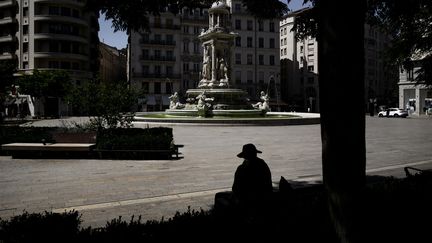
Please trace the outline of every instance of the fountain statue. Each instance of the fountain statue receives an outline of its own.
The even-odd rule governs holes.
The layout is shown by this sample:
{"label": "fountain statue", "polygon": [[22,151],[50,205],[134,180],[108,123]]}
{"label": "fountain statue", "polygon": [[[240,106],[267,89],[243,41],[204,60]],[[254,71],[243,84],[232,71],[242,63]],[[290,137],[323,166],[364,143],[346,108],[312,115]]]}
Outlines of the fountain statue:
{"label": "fountain statue", "polygon": [[261,91],[260,96],[260,97],[263,102],[259,102],[253,105],[253,107],[260,110],[265,112],[269,112],[270,111],[269,100],[270,99],[268,95],[263,91]]}
{"label": "fountain statue", "polygon": [[198,37],[202,43],[203,51],[203,60],[199,83],[197,89],[190,89],[186,91],[186,98],[187,104],[179,104],[177,92],[170,97],[170,109],[166,110],[166,113],[174,115],[188,115],[211,116],[217,115],[224,116],[230,116],[234,114],[245,115],[262,115],[269,111],[268,100],[268,95],[261,97],[263,101],[259,106],[248,104],[248,95],[246,91],[240,89],[230,88],[231,77],[232,73],[232,48],[237,34],[230,30],[230,12],[229,7],[225,1],[216,1],[212,5],[208,12],[209,14],[209,24],[208,29],[203,29]]}

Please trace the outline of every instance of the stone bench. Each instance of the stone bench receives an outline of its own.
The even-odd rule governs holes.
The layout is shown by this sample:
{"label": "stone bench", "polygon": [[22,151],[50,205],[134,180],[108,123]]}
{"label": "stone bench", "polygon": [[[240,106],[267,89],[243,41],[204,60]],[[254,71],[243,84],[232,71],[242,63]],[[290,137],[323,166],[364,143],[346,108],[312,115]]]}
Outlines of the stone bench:
{"label": "stone bench", "polygon": [[95,147],[95,143],[10,143],[1,145],[2,150],[7,152],[14,158],[37,158],[56,157],[69,158],[86,157],[90,156],[93,149]]}

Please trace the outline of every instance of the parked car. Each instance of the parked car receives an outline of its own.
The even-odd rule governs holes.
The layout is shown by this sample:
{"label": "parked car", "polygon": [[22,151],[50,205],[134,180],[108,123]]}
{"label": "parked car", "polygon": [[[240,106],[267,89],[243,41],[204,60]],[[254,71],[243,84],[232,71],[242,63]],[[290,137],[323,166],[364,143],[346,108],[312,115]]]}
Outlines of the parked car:
{"label": "parked car", "polygon": [[392,117],[401,117],[406,118],[408,116],[408,112],[405,110],[398,108],[389,108],[386,110],[380,111],[378,114],[379,117],[387,117],[385,116]]}

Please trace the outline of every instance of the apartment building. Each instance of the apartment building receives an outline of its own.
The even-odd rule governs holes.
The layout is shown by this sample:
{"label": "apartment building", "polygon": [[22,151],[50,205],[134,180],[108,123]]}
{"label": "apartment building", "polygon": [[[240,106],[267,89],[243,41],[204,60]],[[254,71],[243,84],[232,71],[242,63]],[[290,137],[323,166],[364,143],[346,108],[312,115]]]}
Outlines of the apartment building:
{"label": "apartment building", "polygon": [[[180,96],[185,94],[186,90],[197,87],[202,69],[203,53],[203,47],[198,37],[202,29],[208,28],[208,9],[188,9],[184,8],[178,16],[165,11],[158,16],[149,16],[150,32],[132,32],[130,37],[130,56],[129,75],[132,86],[139,89],[143,89],[147,96],[140,106],[140,110],[149,111],[163,110],[169,107],[169,96],[174,92],[179,92]],[[270,92],[274,105],[278,105],[280,95],[279,36],[279,20],[259,20],[248,14],[242,5],[241,1],[226,1],[231,10],[231,30],[239,34],[235,42],[232,55],[233,63],[229,86],[246,90],[253,100],[258,100],[260,91]]]}
{"label": "apartment building", "polygon": [[18,3],[14,0],[1,0],[0,3],[0,61],[16,61],[17,57],[16,55],[17,45],[17,39],[16,34],[18,30],[17,11]]}
{"label": "apartment building", "polygon": [[119,82],[123,82],[127,81],[126,77],[126,73],[127,53],[125,49],[118,50],[116,47],[110,46],[104,43],[100,42],[99,47],[100,59],[99,64],[99,77],[102,82],[107,82],[112,83]]}
{"label": "apartment building", "polygon": [[[98,13],[87,11],[85,0],[1,0],[0,4],[0,60],[13,60],[17,66],[18,73],[15,75],[23,75],[30,74],[35,70],[66,70],[75,84],[80,84],[92,78],[99,67],[98,59]],[[35,102],[36,113],[43,116],[48,114],[52,116],[65,115],[69,112],[66,105],[56,98],[51,100],[42,100]]]}
{"label": "apartment building", "polygon": [[[309,36],[301,40],[296,40],[295,36],[296,32],[292,29],[296,21],[296,17],[311,8],[306,8],[291,13],[285,16],[280,22],[280,38],[281,46],[280,50],[282,85],[282,95],[284,100],[293,106],[293,109],[315,112],[319,112],[318,65],[318,43],[316,39]],[[365,24],[365,35],[364,39],[365,55],[365,101],[380,104],[389,105],[397,102],[397,72],[394,66],[390,65],[384,61],[384,52],[390,41],[389,37],[377,29]],[[349,61],[349,50],[347,50],[347,60],[340,61]]]}
{"label": "apartment building", "polygon": [[241,1],[234,1],[226,1],[231,7],[231,13],[232,31],[239,34],[235,39],[233,56],[234,63],[232,73],[234,76],[232,79],[235,86],[247,91],[252,99],[258,100],[260,92],[263,91],[270,94],[271,100],[271,107],[273,111],[279,110],[282,104],[281,97],[280,75],[279,42],[279,19],[259,19],[247,13],[247,11]]}

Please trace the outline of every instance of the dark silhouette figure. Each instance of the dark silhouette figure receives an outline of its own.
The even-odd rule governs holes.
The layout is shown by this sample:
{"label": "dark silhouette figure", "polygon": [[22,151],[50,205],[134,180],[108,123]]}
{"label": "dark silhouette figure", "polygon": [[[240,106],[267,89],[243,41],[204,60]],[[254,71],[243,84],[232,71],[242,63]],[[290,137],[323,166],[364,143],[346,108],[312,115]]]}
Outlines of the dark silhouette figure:
{"label": "dark silhouette figure", "polygon": [[262,153],[252,144],[247,144],[243,146],[243,150],[237,156],[244,159],[243,163],[237,167],[234,178],[234,182],[232,188],[232,192],[221,192],[216,194],[215,199],[215,209],[220,211],[229,212],[233,211],[249,218],[255,218],[265,215],[264,211],[270,206],[273,190],[270,170],[265,161],[257,157],[257,153]]}

